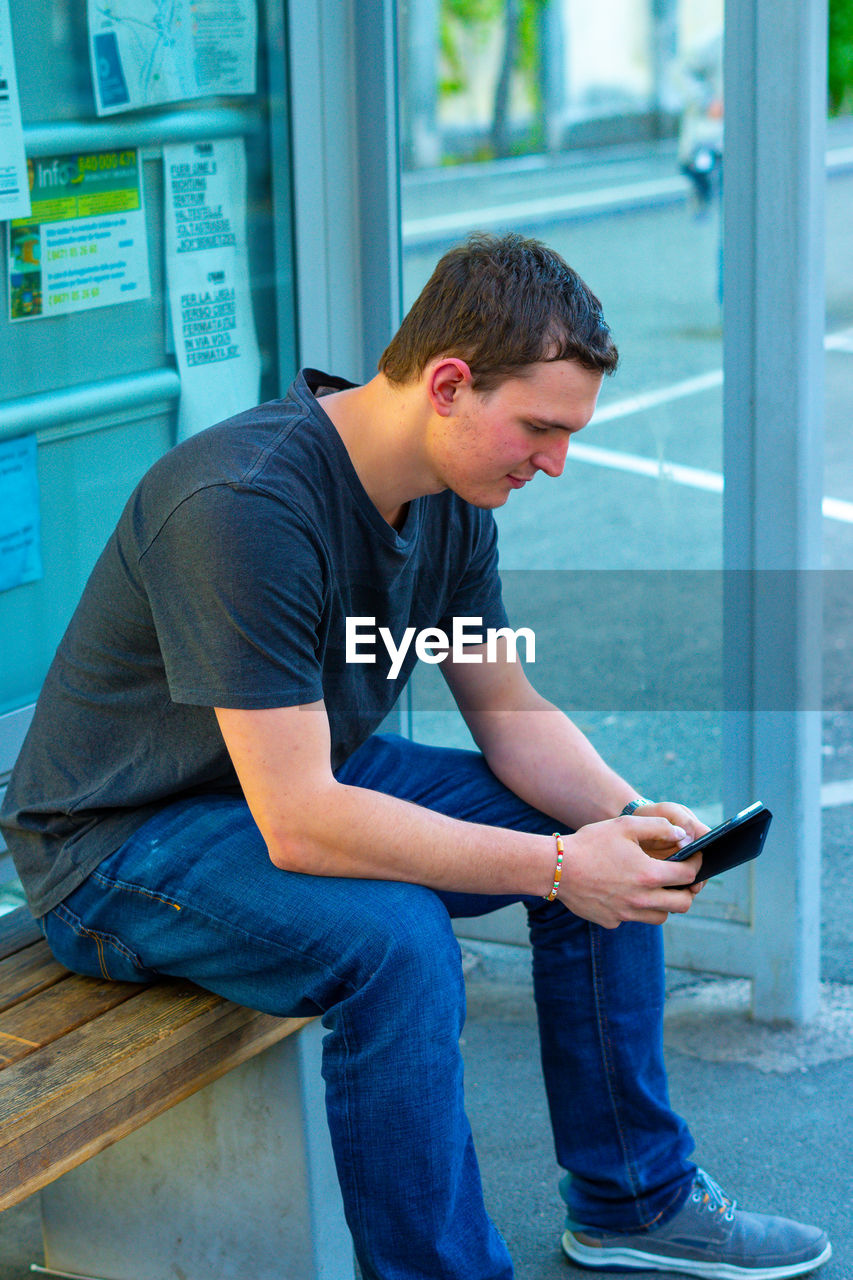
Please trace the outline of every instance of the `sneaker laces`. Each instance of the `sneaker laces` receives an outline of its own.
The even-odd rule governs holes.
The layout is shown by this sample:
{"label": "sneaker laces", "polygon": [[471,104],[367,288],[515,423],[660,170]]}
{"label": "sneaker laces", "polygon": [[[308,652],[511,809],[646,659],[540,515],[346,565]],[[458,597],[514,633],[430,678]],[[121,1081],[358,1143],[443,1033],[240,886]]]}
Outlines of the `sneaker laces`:
{"label": "sneaker laces", "polygon": [[723,1213],[726,1221],[733,1221],[736,1207],[736,1201],[726,1195],[718,1183],[714,1180],[702,1169],[697,1169],[694,1182],[692,1196],[693,1201],[712,1212]]}

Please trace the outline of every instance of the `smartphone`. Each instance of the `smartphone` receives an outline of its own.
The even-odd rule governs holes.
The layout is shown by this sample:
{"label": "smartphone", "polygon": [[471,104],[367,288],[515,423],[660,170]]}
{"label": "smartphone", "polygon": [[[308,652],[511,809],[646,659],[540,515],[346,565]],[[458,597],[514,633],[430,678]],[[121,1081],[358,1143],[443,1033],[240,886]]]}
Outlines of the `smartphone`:
{"label": "smartphone", "polygon": [[700,851],[703,856],[699,872],[692,883],[701,882],[757,857],[761,853],[772,817],[771,813],[761,802],[756,802],[733,817],[680,849],[667,860],[683,861]]}

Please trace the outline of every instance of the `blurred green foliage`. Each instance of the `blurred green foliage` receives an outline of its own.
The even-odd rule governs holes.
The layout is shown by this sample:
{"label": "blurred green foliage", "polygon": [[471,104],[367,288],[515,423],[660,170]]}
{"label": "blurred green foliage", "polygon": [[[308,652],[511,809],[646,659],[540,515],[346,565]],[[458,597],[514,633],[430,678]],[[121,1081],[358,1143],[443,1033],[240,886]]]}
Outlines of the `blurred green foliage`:
{"label": "blurred green foliage", "polygon": [[[469,81],[464,55],[458,44],[458,36],[461,28],[484,43],[511,20],[515,25],[514,38],[505,46],[504,59],[509,57],[513,71],[521,76],[536,118],[531,135],[519,148],[525,152],[536,146],[541,132],[541,108],[540,64],[541,14],[552,0],[476,0],[441,0],[440,17],[440,49],[444,71],[440,78],[439,91],[443,96],[462,92],[468,87]],[[487,145],[480,159],[494,155],[494,146]],[[497,92],[495,104],[496,117],[501,109]]]}
{"label": "blurred green foliage", "polygon": [[829,0],[829,51],[828,74],[828,97],[830,113],[836,115],[853,107],[853,0]]}
{"label": "blurred green foliage", "polygon": [[439,89],[442,94],[451,94],[461,92],[467,87],[468,79],[462,54],[457,45],[457,26],[478,32],[481,39],[487,36],[493,24],[503,16],[503,0],[441,0],[440,21],[440,49],[445,70],[440,80]]}
{"label": "blurred green foliage", "polygon": [[[505,0],[441,0],[440,40],[442,53],[448,73],[442,78],[440,86],[442,92],[450,93],[462,91],[467,85],[467,75],[460,52],[457,47],[456,26],[478,33],[481,39],[487,39],[504,17],[506,8]],[[520,0],[516,68],[535,85],[538,77],[539,53],[539,14],[551,0]]]}
{"label": "blurred green foliage", "polygon": [[[445,72],[439,85],[442,94],[458,93],[467,87],[468,78],[463,56],[458,47],[458,32],[461,27],[486,39],[505,18],[508,0],[441,0],[441,50]],[[830,114],[835,115],[853,111],[853,0],[828,0],[829,36],[828,61],[828,103]],[[536,116],[542,110],[539,78],[541,15],[550,0],[518,0],[518,27],[514,61],[515,69],[523,76]]]}

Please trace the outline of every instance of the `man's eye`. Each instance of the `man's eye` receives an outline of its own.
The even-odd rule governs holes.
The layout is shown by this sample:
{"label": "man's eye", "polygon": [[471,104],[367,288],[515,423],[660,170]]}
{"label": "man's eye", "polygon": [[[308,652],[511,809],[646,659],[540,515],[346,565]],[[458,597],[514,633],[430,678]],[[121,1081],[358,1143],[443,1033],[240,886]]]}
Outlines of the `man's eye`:
{"label": "man's eye", "polygon": [[527,429],[536,434],[546,434],[550,428],[538,425],[528,421],[526,424]]}

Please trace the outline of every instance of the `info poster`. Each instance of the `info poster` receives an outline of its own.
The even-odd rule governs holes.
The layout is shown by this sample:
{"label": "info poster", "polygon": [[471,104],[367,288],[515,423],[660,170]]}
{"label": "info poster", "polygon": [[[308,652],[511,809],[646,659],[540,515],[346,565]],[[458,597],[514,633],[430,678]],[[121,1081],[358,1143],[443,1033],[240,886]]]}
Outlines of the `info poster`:
{"label": "info poster", "polygon": [[0,0],[0,221],[30,215],[30,200],[25,151],[12,43],[9,0]]}
{"label": "info poster", "polygon": [[43,318],[150,297],[150,284],[139,150],[122,150],[36,158],[32,162],[32,211],[29,218],[12,220],[9,227],[9,315],[12,322]]}
{"label": "info poster", "polygon": [[87,0],[90,56],[98,115],[103,115],[208,95],[253,94],[256,80],[257,0]]}
{"label": "info poster", "polygon": [[246,160],[243,139],[232,139],[164,146],[166,253],[172,335],[181,378],[181,399],[178,420],[179,440],[257,403],[260,389],[260,357],[251,305],[246,227]]}
{"label": "info poster", "polygon": [[36,457],[37,449],[35,434],[0,442],[0,592],[38,579],[43,576],[41,552],[40,523],[40,504]]}

